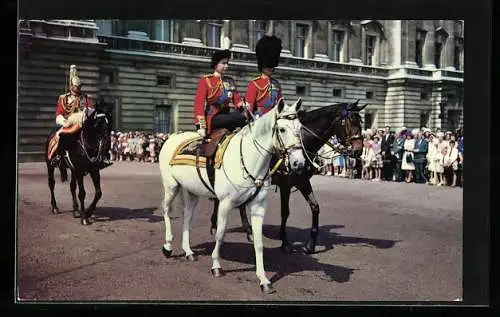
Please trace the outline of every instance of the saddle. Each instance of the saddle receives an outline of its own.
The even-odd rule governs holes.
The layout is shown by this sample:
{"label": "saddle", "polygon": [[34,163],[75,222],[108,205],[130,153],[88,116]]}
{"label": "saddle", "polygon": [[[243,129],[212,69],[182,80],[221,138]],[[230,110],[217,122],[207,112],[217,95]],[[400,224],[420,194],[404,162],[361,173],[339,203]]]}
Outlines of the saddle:
{"label": "saddle", "polygon": [[[213,188],[215,180],[215,168],[219,169],[222,163],[223,156],[229,142],[234,134],[229,130],[224,128],[215,130],[207,137],[204,139],[197,137],[193,139],[190,139],[180,144],[174,153],[175,153],[170,162],[170,165],[186,165],[195,166],[199,175],[203,182],[199,168],[205,168],[210,182]],[[206,184],[204,185],[211,191],[213,190]]]}

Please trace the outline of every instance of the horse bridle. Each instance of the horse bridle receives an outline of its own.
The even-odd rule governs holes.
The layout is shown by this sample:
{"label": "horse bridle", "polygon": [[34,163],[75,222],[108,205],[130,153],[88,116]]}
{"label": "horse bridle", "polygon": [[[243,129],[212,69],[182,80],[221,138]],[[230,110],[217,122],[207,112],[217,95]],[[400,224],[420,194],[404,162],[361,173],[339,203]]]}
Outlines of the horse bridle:
{"label": "horse bridle", "polygon": [[[283,162],[285,162],[285,167],[288,173],[289,169],[288,165],[289,161],[289,155],[290,151],[303,148],[299,145],[295,145],[299,142],[292,142],[292,144],[288,146],[285,145],[279,133],[277,124],[278,120],[293,120],[297,119],[297,113],[291,113],[293,114],[276,115],[273,127],[272,136],[273,138],[276,133],[276,135],[279,147],[275,148],[275,153],[267,149],[260,144],[252,137],[252,141],[258,150],[259,147],[269,154],[274,154],[278,156],[278,160],[274,167],[270,169],[267,169],[266,175],[261,179],[256,178],[250,174],[245,165],[244,162],[242,150],[242,144],[243,138],[240,139],[240,162],[244,171],[248,178],[252,180],[257,187],[261,187],[266,179],[272,176],[274,173]],[[300,134],[300,130],[299,132],[294,133],[294,137],[297,138],[297,134]],[[251,133],[251,123],[248,126]]]}
{"label": "horse bridle", "polygon": [[[314,137],[318,139],[329,146],[335,151],[339,153],[339,154],[335,156],[341,156],[349,154],[350,149],[348,144],[353,140],[361,139],[363,137],[359,134],[348,137],[346,137],[344,143],[342,139],[340,141],[340,145],[342,145],[342,149],[339,145],[332,144],[329,140],[325,140],[322,136],[318,136],[315,132],[308,128],[304,125],[302,125],[301,128],[310,133]],[[350,111],[347,107],[341,109],[341,116],[332,121],[325,131],[328,131],[340,118],[341,124],[344,128],[346,124],[346,119],[356,111]],[[315,158],[320,157],[324,158],[317,153],[311,153],[315,156],[312,160],[309,156],[308,152],[305,148],[303,141],[302,133],[300,136],[300,143],[302,148],[309,163],[317,168],[320,167],[314,163]]]}
{"label": "horse bridle", "polygon": [[[98,148],[98,152],[96,156],[94,157],[90,157],[90,156],[85,145],[86,143],[83,128],[82,128],[80,132],[80,138],[79,142],[82,149],[84,153],[87,158],[91,163],[95,163],[101,156],[102,154],[103,142],[102,138],[99,139]],[[109,124],[109,122],[106,116],[107,115],[103,113],[99,113],[99,114],[94,112],[93,114],[94,116],[94,120],[100,117],[104,117],[106,124]],[[94,125],[95,128],[97,124],[97,121]]]}

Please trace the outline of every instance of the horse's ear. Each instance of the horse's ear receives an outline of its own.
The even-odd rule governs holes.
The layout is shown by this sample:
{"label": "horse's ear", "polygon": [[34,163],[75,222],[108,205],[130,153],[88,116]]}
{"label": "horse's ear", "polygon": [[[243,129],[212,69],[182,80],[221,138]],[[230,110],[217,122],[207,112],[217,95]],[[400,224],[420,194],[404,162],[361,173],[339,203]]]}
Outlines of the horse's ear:
{"label": "horse's ear", "polygon": [[295,110],[298,112],[301,107],[302,103],[302,100],[299,96],[298,102],[297,100]]}
{"label": "horse's ear", "polygon": [[350,109],[348,110],[359,111],[358,106],[357,106],[360,100],[361,99],[357,99],[356,101],[350,104],[348,108]]}
{"label": "horse's ear", "polygon": [[363,110],[368,104],[364,104],[363,106],[359,107],[358,107],[357,111],[359,112]]}
{"label": "horse's ear", "polygon": [[282,97],[281,97],[278,102],[278,106],[277,106],[278,108],[277,109],[278,113],[281,113],[283,110],[285,106],[284,98]]}

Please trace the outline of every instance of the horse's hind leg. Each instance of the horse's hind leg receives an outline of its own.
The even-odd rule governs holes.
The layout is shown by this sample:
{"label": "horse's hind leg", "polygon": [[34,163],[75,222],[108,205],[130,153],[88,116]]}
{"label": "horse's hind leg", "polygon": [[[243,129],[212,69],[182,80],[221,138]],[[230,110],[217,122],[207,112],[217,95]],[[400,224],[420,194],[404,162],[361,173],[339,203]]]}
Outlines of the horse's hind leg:
{"label": "horse's hind leg", "polygon": [[76,194],[76,189],[77,185],[76,176],[74,171],[71,171],[71,175],[70,188],[71,193],[73,202],[73,215],[76,219],[77,218],[81,217],[79,209],[79,206]]}
{"label": "horse's hind leg", "polygon": [[175,179],[169,175],[163,177],[164,197],[163,202],[163,206],[165,229],[165,243],[162,248],[162,252],[166,257],[170,257],[172,252],[172,245],[173,237],[170,218],[170,214],[172,207],[172,203],[175,198],[177,194],[179,189],[179,185]]}
{"label": "horse's hind leg", "polygon": [[185,252],[185,257],[190,261],[195,261],[196,259],[193,254],[193,252],[190,247],[189,235],[189,231],[193,213],[197,204],[199,200],[199,197],[188,192],[189,191],[183,190],[184,202],[184,217],[183,230],[182,247]]}
{"label": "horse's hind leg", "polygon": [[48,172],[48,183],[51,195],[51,211],[56,214],[59,213],[59,209],[58,209],[56,201],[54,192],[55,184],[54,172],[55,168],[48,163],[47,162]]}
{"label": "horse's hind leg", "polygon": [[95,188],[95,195],[93,200],[86,211],[82,218],[82,224],[86,225],[90,224],[90,218],[96,207],[97,203],[100,199],[102,196],[102,192],[100,184],[100,174],[99,169],[93,169],[90,173],[91,178],[93,182],[93,184]]}
{"label": "horse's hind leg", "polygon": [[310,206],[312,214],[312,225],[310,233],[310,239],[304,247],[304,253],[311,254],[315,252],[315,250],[319,228],[319,216],[320,210],[319,205],[316,200],[309,180],[308,180],[297,186],[300,191]]}
{"label": "horse's hind leg", "polygon": [[253,242],[253,238],[252,229],[249,223],[246,210],[246,205],[242,206],[240,206],[239,209],[240,217],[242,222],[242,226],[247,235],[247,239],[249,242]]}
{"label": "horse's hind leg", "polygon": [[216,197],[214,200],[214,204],[213,211],[211,218],[211,223],[210,234],[214,234],[212,233],[217,230],[217,215],[219,203],[219,201]]}

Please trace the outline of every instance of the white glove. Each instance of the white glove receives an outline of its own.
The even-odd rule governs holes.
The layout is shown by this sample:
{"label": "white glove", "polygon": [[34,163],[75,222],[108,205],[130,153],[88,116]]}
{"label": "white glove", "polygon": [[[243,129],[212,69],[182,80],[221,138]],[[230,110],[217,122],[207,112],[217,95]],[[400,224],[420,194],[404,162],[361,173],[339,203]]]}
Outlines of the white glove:
{"label": "white glove", "polygon": [[58,115],[56,118],[56,123],[61,126],[65,127],[69,124],[67,124],[67,121],[62,115]]}
{"label": "white glove", "polygon": [[251,106],[251,104],[247,102],[245,102],[244,107],[248,110],[250,110]]}
{"label": "white glove", "polygon": [[206,136],[206,132],[205,129],[198,129],[197,132],[200,136],[204,138]]}

